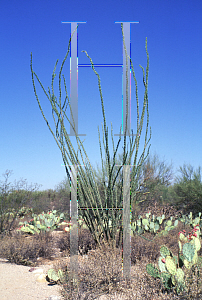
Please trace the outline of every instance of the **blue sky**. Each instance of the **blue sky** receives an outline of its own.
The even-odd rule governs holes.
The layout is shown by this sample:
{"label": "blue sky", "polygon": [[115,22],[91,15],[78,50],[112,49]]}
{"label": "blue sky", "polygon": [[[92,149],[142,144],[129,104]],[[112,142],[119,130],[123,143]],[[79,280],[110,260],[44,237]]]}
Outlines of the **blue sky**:
{"label": "blue sky", "polygon": [[[78,64],[91,63],[82,50],[86,50],[95,64],[104,63],[122,64],[122,41],[121,24],[115,24],[114,21],[139,21],[139,24],[131,24],[131,55],[138,86],[140,117],[142,112],[144,93],[141,65],[146,69],[147,58],[145,48],[145,40],[147,36],[149,59],[149,125],[152,131],[150,153],[157,153],[161,162],[163,159],[167,165],[173,164],[173,172],[177,177],[181,174],[176,170],[184,164],[191,164],[195,171],[202,163],[201,149],[202,145],[201,122],[202,100],[201,54],[202,44],[202,1],[134,1],[107,0],[99,1],[66,1],[62,0],[8,1],[2,0],[0,7],[0,36],[1,40],[0,55],[0,85],[1,89],[0,98],[1,115],[0,122],[0,138],[1,142],[0,153],[0,181],[4,183],[5,179],[2,175],[7,170],[13,170],[13,175],[7,180],[13,184],[21,179],[26,179],[27,184],[43,184],[38,190],[54,189],[66,176],[61,153],[40,111],[33,89],[30,66],[30,52],[33,56],[33,68],[46,90],[51,86],[52,73],[57,59],[59,59],[54,86],[55,93],[58,97],[58,76],[61,64],[66,54],[70,35],[70,24],[61,24],[61,21],[87,21],[86,25],[81,23],[78,28]],[[79,133],[86,134],[81,140],[85,139],[84,146],[92,166],[96,168],[96,161],[101,167],[101,161],[98,132],[98,125],[100,130],[103,156],[105,158],[102,135],[102,127],[103,119],[97,77],[91,68],[79,68],[78,79],[78,123]],[[118,133],[122,122],[122,68],[95,68],[100,76],[109,140],[110,156],[113,151],[111,135],[111,121],[113,126],[113,134]],[[45,115],[54,133],[55,129],[51,105],[36,80],[35,82],[40,102]],[[137,121],[135,83],[131,73],[131,127],[135,132]],[[70,98],[70,62],[69,55],[63,69],[67,84],[68,95]],[[138,157],[142,154],[146,126],[146,115],[145,116]],[[76,137],[70,137],[76,151],[77,149]],[[123,136],[117,153],[122,153]],[[70,134],[70,125],[66,119],[66,129]],[[116,146],[119,137],[113,137]],[[70,112],[68,107],[67,112],[69,118]],[[64,91],[62,99],[64,102]]]}

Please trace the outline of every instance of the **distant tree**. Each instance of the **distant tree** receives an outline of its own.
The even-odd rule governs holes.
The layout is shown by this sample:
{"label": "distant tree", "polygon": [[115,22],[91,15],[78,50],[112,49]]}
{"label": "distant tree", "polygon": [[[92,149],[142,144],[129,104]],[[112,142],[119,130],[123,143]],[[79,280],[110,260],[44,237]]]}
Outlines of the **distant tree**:
{"label": "distant tree", "polygon": [[[143,209],[152,203],[156,201],[159,205],[163,205],[167,203],[173,206],[173,198],[178,199],[177,195],[174,191],[172,185],[171,187],[173,177],[172,164],[170,166],[166,166],[164,161],[160,162],[156,154],[154,155],[149,155],[142,165],[142,166],[138,180],[138,187],[136,191],[136,195],[132,201],[132,207],[133,215],[141,209]],[[96,161],[97,169],[92,166],[93,171],[95,175],[96,180],[101,197],[102,201],[103,206],[105,202],[105,188],[103,188],[108,186],[107,165],[108,164],[104,163],[104,178],[101,169]],[[116,190],[117,192],[117,199],[122,199],[123,191],[121,190],[123,177],[123,169],[118,175],[114,191],[114,197],[116,197]],[[70,190],[67,178],[60,184],[59,184],[56,190],[62,194],[68,196],[70,200]],[[121,154],[119,153],[116,161],[116,165],[122,164],[123,159],[123,153]],[[112,163],[112,157],[111,159],[111,165]],[[116,168],[114,172],[116,173]]]}
{"label": "distant tree", "polygon": [[54,202],[54,208],[59,210],[62,212],[68,213],[68,219],[70,215],[70,187],[69,182],[67,177],[65,177],[65,178],[62,182],[55,186],[55,189],[57,197],[57,202]]}
{"label": "distant tree", "polygon": [[[138,187],[136,191],[136,196],[131,200],[133,214],[136,210],[138,211],[143,208],[155,201],[160,205],[167,203],[171,200],[170,189],[168,189],[172,182],[173,177],[172,166],[165,166],[164,161],[160,163],[158,159],[156,153],[153,157],[149,155],[142,165],[140,173],[138,180]],[[103,179],[102,172],[97,163],[97,170],[93,168],[97,182],[99,186],[100,193],[104,200],[104,185],[108,186],[107,177],[107,169],[105,163],[104,172],[104,182]],[[117,179],[116,184],[118,199],[122,196],[122,191],[120,187],[124,186],[122,185],[123,176],[123,171],[119,173]],[[117,165],[122,163],[123,152],[122,154],[118,154],[119,158],[116,163]]]}
{"label": "distant tree", "polygon": [[[202,186],[200,172],[200,166],[198,172],[193,174],[193,168],[189,166],[187,172],[185,165],[183,170],[180,166],[180,170],[183,174],[182,178],[174,176],[172,169],[172,163],[168,166],[165,165],[165,161],[161,162],[156,154],[152,155],[150,154],[142,165],[141,171],[138,180],[138,186],[135,197],[132,202],[132,208],[133,216],[138,215],[139,211],[143,210],[151,203],[157,202],[159,206],[170,205],[174,206],[177,210],[181,210],[184,214],[191,211],[196,215],[200,210],[202,213]],[[97,168],[92,167],[101,197],[103,206],[105,197],[104,186],[108,187],[107,174],[107,164],[104,164],[104,181],[103,178],[102,170],[96,162]],[[67,178],[59,186],[57,190],[68,197],[65,199],[70,199],[70,191]],[[118,174],[116,182],[117,199],[122,199],[122,191],[121,189],[123,177],[123,171]],[[118,158],[116,162],[117,165],[121,164],[123,156],[123,152],[122,154],[118,154]],[[116,193],[114,189],[114,198]]]}
{"label": "distant tree", "polygon": [[27,184],[25,189],[21,188],[25,185],[26,181],[27,180],[21,180],[21,184],[19,180],[17,184],[17,186],[15,182],[15,186],[9,187],[10,183],[7,183],[9,175],[10,175],[12,171],[6,170],[5,174],[2,175],[6,178],[6,179],[4,184],[0,187],[0,234],[3,233],[10,233],[10,232],[15,224],[16,219],[20,208],[22,208],[26,204],[32,200],[31,195],[32,191],[36,188],[37,184],[33,189],[31,185],[28,189]]}
{"label": "distant tree", "polygon": [[[165,165],[165,161],[161,162],[156,154],[152,155],[150,154],[142,165],[141,171],[138,180],[138,187],[136,193],[136,195],[132,201],[132,207],[133,215],[137,214],[141,210],[146,208],[150,204],[156,202],[161,206],[168,204],[174,206],[177,210],[181,210],[185,213],[191,211],[197,214],[200,210],[202,213],[202,186],[200,172],[200,166],[198,173],[193,174],[194,178],[192,179],[193,167],[188,167],[189,174],[186,169],[179,168],[183,174],[183,178],[174,177],[174,174],[172,170],[172,163],[168,166]],[[102,170],[96,162],[97,168],[92,167],[96,180],[103,204],[104,205],[105,194],[104,190],[104,186],[108,187],[107,174],[107,164],[104,164],[104,181],[103,179]],[[123,177],[123,171],[119,173],[116,182],[117,200],[118,199],[122,198],[122,190],[121,189]],[[69,192],[68,180],[64,180],[60,187],[64,194]],[[118,154],[118,158],[116,162],[117,165],[121,164],[123,156],[123,152],[122,154]],[[114,198],[116,193],[114,189]]]}
{"label": "distant tree", "polygon": [[175,201],[175,205],[178,209],[182,209],[184,213],[187,213],[191,211],[194,213],[192,214],[198,214],[198,212],[202,212],[202,185],[200,171],[200,166],[197,171],[193,173],[193,168],[191,165],[187,166],[184,163],[183,168],[181,166],[179,170],[182,174],[182,177],[176,177],[176,184],[174,184],[173,189],[173,190],[178,197]]}
{"label": "distant tree", "polygon": [[[162,205],[168,201],[165,191],[168,191],[168,187],[172,184],[173,174],[172,169],[172,165],[166,166],[164,161],[160,162],[156,154],[152,156],[153,155],[149,155],[146,161],[144,162],[139,180],[140,180],[140,187],[141,185],[140,193],[137,194],[137,197],[135,202],[140,203],[140,207],[144,207],[155,201],[160,205]],[[146,194],[143,196],[144,192]]]}

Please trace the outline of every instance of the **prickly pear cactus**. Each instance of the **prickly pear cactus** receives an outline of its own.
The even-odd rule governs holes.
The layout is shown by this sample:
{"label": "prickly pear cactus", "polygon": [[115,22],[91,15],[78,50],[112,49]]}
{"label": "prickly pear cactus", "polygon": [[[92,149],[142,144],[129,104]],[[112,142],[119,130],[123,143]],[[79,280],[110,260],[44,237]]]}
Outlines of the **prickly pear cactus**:
{"label": "prickly pear cactus", "polygon": [[198,261],[198,255],[196,250],[192,261],[192,263],[195,265]]}
{"label": "prickly pear cactus", "polygon": [[184,271],[182,269],[178,268],[174,277],[176,278],[174,279],[178,282],[183,282],[184,280]]}
{"label": "prickly pear cactus", "polygon": [[50,282],[52,281],[56,283],[60,280],[61,281],[64,275],[63,271],[60,269],[59,269],[57,274],[56,271],[53,269],[49,269],[47,273],[47,275],[46,280]]}
{"label": "prickly pear cactus", "polygon": [[166,268],[168,272],[172,275],[175,275],[177,271],[176,265],[175,262],[171,256],[166,256],[165,261]]}
{"label": "prickly pear cactus", "polygon": [[55,210],[52,212],[47,212],[46,214],[43,212],[39,215],[32,214],[33,219],[30,220],[29,223],[26,221],[24,223],[22,222],[18,222],[20,223],[18,224],[22,226],[16,231],[20,230],[24,232],[35,234],[35,233],[39,233],[40,231],[44,231],[44,232],[48,231],[52,231],[58,228],[59,222],[64,219],[64,215],[62,212],[59,217],[55,215],[57,211]]}
{"label": "prickly pear cactus", "polygon": [[185,275],[182,269],[178,268],[176,274],[174,275],[172,275],[171,280],[172,278],[172,283],[175,287],[176,286],[177,293],[179,294],[180,292],[185,290],[186,288],[184,278]]}
{"label": "prickly pear cactus", "polygon": [[191,213],[187,216],[188,215],[182,215],[181,219],[180,217],[179,220],[186,225],[187,224],[188,224],[192,227],[196,226],[198,223],[201,228],[202,223],[201,214],[201,212],[199,212],[199,216],[194,219],[192,219],[192,212],[189,212]]}
{"label": "prickly pear cactus", "polygon": [[159,270],[156,268],[151,264],[147,264],[146,269],[148,274],[155,278],[160,278]]}
{"label": "prickly pear cactus", "polygon": [[187,243],[183,245],[183,247],[182,251],[185,258],[188,262],[192,262],[193,258],[195,254],[195,249],[194,245],[190,244],[191,243]]}
{"label": "prickly pear cactus", "polygon": [[167,272],[167,270],[165,264],[165,258],[161,256],[160,256],[158,261],[158,265],[161,272]]}
{"label": "prickly pear cactus", "polygon": [[[138,234],[139,235],[143,234],[145,231],[150,232],[156,235],[157,233],[160,229],[160,225],[162,225],[165,218],[165,215],[160,216],[156,217],[153,214],[151,219],[150,216],[151,213],[149,212],[150,213],[146,213],[146,218],[142,218],[142,216],[140,215],[138,216],[138,220],[134,222],[132,222],[131,227],[132,234],[133,236],[133,232]],[[166,222],[164,222],[164,227],[165,229],[161,231],[163,235],[167,235],[169,231],[175,228],[178,224],[178,220],[175,220],[174,224],[172,226],[172,221],[173,217],[171,217],[169,218],[171,219]]]}
{"label": "prickly pear cactus", "polygon": [[[200,250],[201,246],[199,238],[199,230],[198,234],[193,234],[189,239],[189,243],[187,238],[184,233],[179,233],[179,253],[178,257],[173,255],[172,253],[165,245],[161,246],[160,251],[161,256],[159,258],[158,262],[159,270],[150,264],[146,266],[147,273],[156,278],[157,277],[161,279],[163,283],[165,288],[171,289],[172,287],[176,289],[177,294],[185,290],[187,291],[187,288],[185,284],[184,273],[182,269],[183,266],[188,269],[191,269],[193,265],[200,265],[202,261],[202,257],[198,257],[198,251]],[[195,227],[195,231],[197,231]]]}
{"label": "prickly pear cactus", "polygon": [[179,239],[183,242],[188,242],[188,238],[186,237],[184,237],[186,236],[182,233],[179,234]]}
{"label": "prickly pear cactus", "polygon": [[190,241],[190,244],[194,245],[196,251],[199,251],[201,247],[201,244],[199,238],[193,237],[192,241]]}
{"label": "prickly pear cactus", "polygon": [[171,253],[169,249],[164,245],[160,247],[160,251],[161,257],[162,255],[165,259],[165,257],[170,255]]}
{"label": "prickly pear cactus", "polygon": [[41,232],[34,226],[29,224],[24,224],[26,225],[22,227],[21,230],[22,232],[34,234]]}
{"label": "prickly pear cactus", "polygon": [[172,288],[171,274],[170,274],[166,272],[162,272],[160,275],[160,277],[162,280],[165,287],[165,288],[170,289]]}

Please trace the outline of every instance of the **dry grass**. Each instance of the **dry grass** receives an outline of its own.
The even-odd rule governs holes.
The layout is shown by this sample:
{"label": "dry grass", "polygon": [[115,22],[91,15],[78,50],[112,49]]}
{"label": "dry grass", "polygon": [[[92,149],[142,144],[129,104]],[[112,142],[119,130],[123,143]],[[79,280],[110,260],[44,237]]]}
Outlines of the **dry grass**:
{"label": "dry grass", "polygon": [[[103,300],[112,299],[146,299],[150,300],[171,299],[202,299],[201,275],[198,282],[197,273],[189,278],[187,273],[186,284],[189,288],[188,294],[183,294],[177,295],[174,290],[166,290],[159,279],[155,279],[147,274],[146,267],[147,263],[152,263],[158,268],[157,260],[160,254],[160,246],[165,245],[172,251],[174,255],[178,255],[178,232],[184,229],[188,232],[192,230],[187,224],[185,228],[180,221],[178,227],[173,230],[166,236],[156,236],[154,240],[150,241],[146,240],[139,236],[131,237],[131,280],[127,280],[122,277],[122,246],[118,245],[118,234],[116,238],[116,249],[113,249],[103,243],[101,247],[97,247],[88,229],[82,229],[79,233],[79,244],[80,254],[88,260],[82,258],[79,254],[78,290],[76,285],[72,283],[69,276],[70,263],[66,258],[70,256],[70,237],[69,233],[61,233],[56,241],[53,234],[49,233],[32,236],[27,234],[19,234],[14,231],[12,236],[2,237],[0,240],[0,257],[5,258],[14,263],[35,266],[39,263],[38,257],[53,260],[54,248],[59,248],[62,253],[62,257],[58,259],[55,265],[56,271],[60,268],[65,271],[66,277],[61,285],[61,291],[63,299],[75,300],[80,299],[84,300],[91,299]],[[143,235],[149,239],[154,238],[150,233]],[[197,254],[202,255],[202,250]]]}

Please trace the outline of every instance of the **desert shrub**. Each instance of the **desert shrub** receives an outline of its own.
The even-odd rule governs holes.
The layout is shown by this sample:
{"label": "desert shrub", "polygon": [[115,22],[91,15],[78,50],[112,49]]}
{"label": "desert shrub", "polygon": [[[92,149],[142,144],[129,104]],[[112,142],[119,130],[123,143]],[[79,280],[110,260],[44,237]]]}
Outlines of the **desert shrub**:
{"label": "desert shrub", "polygon": [[49,232],[45,234],[43,233],[33,235],[18,233],[17,232],[11,237],[5,237],[0,240],[0,257],[8,259],[9,262],[18,264],[27,265],[36,265],[37,259],[38,257],[49,258],[49,260],[54,253],[53,250],[53,240]]}

